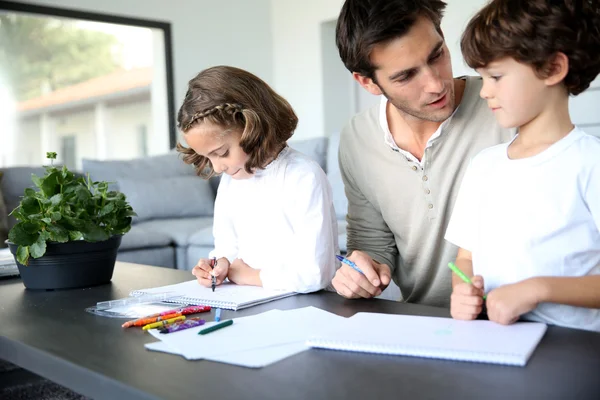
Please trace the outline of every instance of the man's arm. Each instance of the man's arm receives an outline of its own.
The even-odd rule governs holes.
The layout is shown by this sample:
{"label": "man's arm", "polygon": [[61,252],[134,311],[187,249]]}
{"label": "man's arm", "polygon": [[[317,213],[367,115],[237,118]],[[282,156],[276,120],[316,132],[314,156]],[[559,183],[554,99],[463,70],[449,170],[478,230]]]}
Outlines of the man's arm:
{"label": "man's arm", "polygon": [[344,183],[346,195],[348,199],[347,232],[347,246],[349,254],[348,258],[355,263],[362,272],[358,272],[346,265],[342,265],[336,272],[332,284],[338,293],[347,298],[369,298],[379,295],[389,285],[397,254],[397,249],[393,235],[382,216],[363,194],[361,188],[357,185],[352,172],[352,168],[360,168],[348,153],[343,135],[342,135],[339,152],[339,162],[341,174]]}
{"label": "man's arm", "polygon": [[353,163],[349,159],[343,140],[340,140],[339,164],[348,204],[347,223],[347,245],[348,253],[358,250],[365,252],[376,261],[381,264],[385,264],[389,267],[392,274],[395,268],[395,262],[398,252],[393,234],[384,220],[381,214],[364,195],[356,183],[352,174]]}

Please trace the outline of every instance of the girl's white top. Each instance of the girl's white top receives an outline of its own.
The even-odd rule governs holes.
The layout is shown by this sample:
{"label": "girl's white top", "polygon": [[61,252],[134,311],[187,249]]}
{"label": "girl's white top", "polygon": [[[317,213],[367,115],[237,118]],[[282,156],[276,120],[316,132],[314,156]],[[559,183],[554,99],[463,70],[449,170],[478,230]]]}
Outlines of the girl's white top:
{"label": "girl's white top", "polygon": [[333,278],[338,263],[334,256],[338,253],[337,222],[333,205],[331,188],[325,173],[316,162],[296,150],[287,147],[263,170],[257,170],[251,178],[237,181],[226,175],[222,176],[215,202],[213,233],[215,241],[215,249],[210,253],[210,257],[226,257],[231,263],[238,257],[251,267],[259,270],[263,287],[270,289],[292,290],[298,292],[312,292],[326,287]]}

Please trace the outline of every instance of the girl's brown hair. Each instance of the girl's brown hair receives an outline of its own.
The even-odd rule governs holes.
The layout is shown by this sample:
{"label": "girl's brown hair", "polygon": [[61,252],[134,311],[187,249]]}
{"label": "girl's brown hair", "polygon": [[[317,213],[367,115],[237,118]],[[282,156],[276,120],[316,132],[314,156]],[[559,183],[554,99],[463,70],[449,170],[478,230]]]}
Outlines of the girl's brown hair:
{"label": "girl's brown hair", "polygon": [[563,53],[569,58],[569,71],[563,83],[570,94],[577,95],[585,90],[600,72],[600,0],[493,0],[472,18],[461,38],[461,49],[466,62],[472,68],[482,68],[494,61],[506,57],[510,57],[521,63],[531,65],[541,79],[548,77],[551,70],[550,60],[558,53]]}
{"label": "girl's brown hair", "polygon": [[[268,84],[253,74],[238,68],[226,66],[217,66],[205,70],[189,81],[188,90],[178,113],[178,127],[185,133],[198,124],[206,121],[221,126],[226,130],[236,129],[242,132],[240,146],[245,153],[249,155],[249,159],[245,165],[246,172],[251,173],[256,169],[263,169],[281,150],[296,128],[298,119],[290,104],[273,90]],[[199,177],[209,178],[215,174],[213,167],[208,158],[197,154],[193,149],[177,144],[177,151],[183,154],[183,161],[188,164],[193,164]]]}

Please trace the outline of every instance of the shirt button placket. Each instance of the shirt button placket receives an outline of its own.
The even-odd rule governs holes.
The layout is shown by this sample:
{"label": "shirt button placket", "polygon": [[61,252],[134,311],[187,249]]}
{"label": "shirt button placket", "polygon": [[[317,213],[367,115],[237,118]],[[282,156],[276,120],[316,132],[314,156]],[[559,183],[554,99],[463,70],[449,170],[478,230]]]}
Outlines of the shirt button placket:
{"label": "shirt button placket", "polygon": [[426,157],[428,152],[429,148],[425,148],[424,158],[425,162],[423,168],[422,182],[423,188],[425,195],[426,206],[428,211],[428,216],[429,220],[435,219],[437,215],[437,211],[434,205],[433,198],[431,194],[430,183],[430,179],[428,175],[429,167],[429,157]]}

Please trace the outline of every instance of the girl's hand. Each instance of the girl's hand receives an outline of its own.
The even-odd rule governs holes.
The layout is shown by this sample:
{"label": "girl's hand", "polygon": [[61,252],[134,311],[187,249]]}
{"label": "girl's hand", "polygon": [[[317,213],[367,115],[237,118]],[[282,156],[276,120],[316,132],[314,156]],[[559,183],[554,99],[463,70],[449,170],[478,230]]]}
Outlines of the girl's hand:
{"label": "girl's hand", "polygon": [[225,258],[221,258],[217,260],[216,265],[213,270],[210,265],[212,261],[209,259],[203,258],[198,261],[196,266],[192,269],[192,273],[197,279],[200,284],[206,287],[212,287],[212,279],[213,273],[216,277],[216,284],[218,285],[222,284],[222,283],[227,276],[230,265],[229,261]]}
{"label": "girl's hand", "polygon": [[539,302],[536,288],[532,280],[525,280],[520,282],[499,287],[489,292],[487,296],[487,312],[489,320],[506,325],[516,322],[520,316],[535,309]]}
{"label": "girl's hand", "polygon": [[227,277],[232,282],[239,285],[243,285],[262,286],[262,282],[259,275],[260,271],[253,268],[246,264],[243,260],[238,258],[233,261],[230,266]]}
{"label": "girl's hand", "polygon": [[477,275],[471,278],[472,284],[462,282],[455,285],[451,295],[451,308],[450,306],[451,315],[454,319],[465,320],[474,320],[481,313],[483,305],[484,287],[484,281],[482,276]]}

